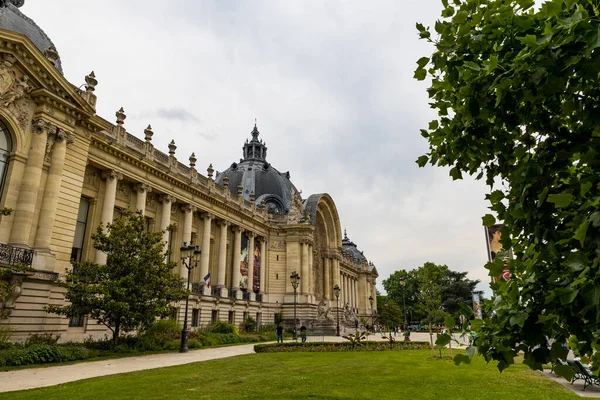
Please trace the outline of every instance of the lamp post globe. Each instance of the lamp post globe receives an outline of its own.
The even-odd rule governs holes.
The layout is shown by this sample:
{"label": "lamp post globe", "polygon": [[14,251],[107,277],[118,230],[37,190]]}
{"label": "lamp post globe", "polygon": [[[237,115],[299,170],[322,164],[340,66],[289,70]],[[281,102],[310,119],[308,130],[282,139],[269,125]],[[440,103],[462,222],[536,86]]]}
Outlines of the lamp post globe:
{"label": "lamp post globe", "polygon": [[371,312],[371,326],[373,330],[374,328],[374,324],[373,309],[373,305],[374,299],[372,295],[368,298],[370,304]]}
{"label": "lamp post globe", "polygon": [[181,335],[181,342],[179,352],[182,353],[188,352],[188,339],[189,333],[187,321],[188,316],[189,296],[191,273],[192,269],[197,268],[199,261],[199,257],[201,253],[198,246],[194,246],[192,242],[188,245],[185,241],[180,249],[182,264],[187,268],[187,290],[185,304],[184,323]]}
{"label": "lamp post globe", "polygon": [[341,289],[340,288],[338,284],[336,284],[333,289],[336,299],[336,308],[337,306],[336,314],[337,318],[336,336],[340,336],[339,314],[339,297]]}
{"label": "lamp post globe", "polygon": [[291,283],[294,290],[294,324],[293,337],[296,342],[298,338],[297,335],[297,328],[296,307],[296,295],[300,280],[300,276],[298,275],[296,271],[294,271],[290,276]]}

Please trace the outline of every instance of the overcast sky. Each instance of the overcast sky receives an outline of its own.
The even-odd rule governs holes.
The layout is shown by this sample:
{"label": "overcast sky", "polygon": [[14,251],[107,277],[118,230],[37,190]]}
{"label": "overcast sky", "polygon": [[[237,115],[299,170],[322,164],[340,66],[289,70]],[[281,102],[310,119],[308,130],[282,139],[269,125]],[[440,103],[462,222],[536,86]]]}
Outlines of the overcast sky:
{"label": "overcast sky", "polygon": [[485,184],[471,180],[453,182],[444,168],[418,168],[415,159],[427,151],[427,142],[418,134],[436,114],[429,109],[425,84],[412,79],[417,59],[431,54],[433,48],[418,39],[415,22],[431,25],[441,13],[441,0],[311,1],[106,0],[93,2],[78,0],[27,0],[21,11],[33,19],[51,37],[61,57],[66,79],[78,86],[84,83],[84,76],[93,70],[97,77],[97,114],[114,123],[116,110],[123,106],[127,115],[125,126],[129,132],[143,139],[143,129],[150,123],[155,133],[153,143],[165,153],[172,138],[178,146],[176,157],[186,164],[192,151],[198,156],[197,169],[205,174],[209,162],[220,172],[242,156],[241,148],[258,118],[258,127],[269,148],[268,160],[278,171],[290,171],[292,181],[305,198],[314,193],[328,192],[336,202],[343,228],[379,271],[378,289],[383,290],[381,282],[396,270],[416,268],[427,261],[448,265],[452,270],[468,271],[471,279],[481,279],[480,289],[486,290],[489,279],[483,266],[487,259],[481,216],[486,213]]}

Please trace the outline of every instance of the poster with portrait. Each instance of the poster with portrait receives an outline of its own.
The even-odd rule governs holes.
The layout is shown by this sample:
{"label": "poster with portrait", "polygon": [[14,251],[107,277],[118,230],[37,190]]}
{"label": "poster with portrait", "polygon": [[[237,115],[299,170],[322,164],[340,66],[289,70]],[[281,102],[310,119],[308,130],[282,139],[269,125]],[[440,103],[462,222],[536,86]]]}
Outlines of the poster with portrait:
{"label": "poster with portrait", "polygon": [[483,319],[482,318],[482,312],[480,304],[480,294],[476,292],[473,292],[472,295],[473,306],[473,310],[475,318]]}
{"label": "poster with portrait", "polygon": [[261,254],[261,246],[258,240],[255,244],[253,261],[253,291],[258,294],[260,287],[260,272],[262,255]]}
{"label": "poster with portrait", "polygon": [[489,262],[494,262],[497,257],[500,257],[504,262],[505,267],[503,273],[499,276],[495,277],[494,280],[502,279],[506,280],[510,279],[511,275],[508,269],[507,261],[511,256],[511,251],[509,250],[508,252],[504,250],[500,242],[501,238],[501,231],[500,231],[504,224],[496,224],[489,227],[485,227],[486,237],[487,241],[488,257]]}
{"label": "poster with portrait", "polygon": [[247,289],[248,276],[249,266],[249,250],[248,248],[249,244],[249,240],[247,235],[243,234],[241,236],[241,241],[240,276],[240,280],[239,285],[241,289]]}

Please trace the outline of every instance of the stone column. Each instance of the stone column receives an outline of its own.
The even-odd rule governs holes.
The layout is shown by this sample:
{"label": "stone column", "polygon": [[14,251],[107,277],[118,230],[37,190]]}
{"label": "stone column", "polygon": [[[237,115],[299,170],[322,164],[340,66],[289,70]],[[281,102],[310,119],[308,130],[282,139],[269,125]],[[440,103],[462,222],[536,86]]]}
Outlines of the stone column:
{"label": "stone column", "polygon": [[235,291],[235,295],[237,299],[242,299],[242,294],[239,286],[240,280],[240,273],[241,251],[241,240],[242,228],[238,226],[233,226],[234,236],[233,258],[232,273],[232,290]]}
{"label": "stone column", "polygon": [[331,258],[327,257],[325,258],[324,259],[324,289],[323,287],[324,298],[328,300],[331,299],[331,293],[332,288],[331,281]]}
{"label": "stone column", "polygon": [[29,247],[29,240],[32,228],[34,224],[34,216],[42,173],[48,135],[51,130],[56,128],[49,123],[41,119],[35,119],[32,125],[32,136],[31,143],[21,182],[17,201],[14,213],[14,220],[10,237],[9,244],[22,247]]}
{"label": "stone column", "polygon": [[168,195],[160,195],[159,200],[162,204],[162,208],[160,224],[160,229],[163,233],[162,240],[164,244],[164,248],[165,254],[169,249],[169,235],[168,228],[170,224],[171,216],[171,210],[172,204],[176,201],[175,197]]}
{"label": "stone column", "polygon": [[[182,207],[182,210],[184,213],[183,236],[182,241],[188,245],[192,244],[191,241],[193,214],[196,208],[190,204],[187,204]],[[180,260],[180,275],[183,279],[185,284],[187,281],[187,276],[188,270]],[[187,262],[192,262],[188,258]]]}
{"label": "stone column", "polygon": [[301,246],[302,255],[301,256],[301,294],[309,294],[308,285],[309,280],[308,255],[308,243],[302,243]]}
{"label": "stone column", "polygon": [[52,234],[61,186],[63,172],[66,153],[67,145],[74,142],[74,137],[60,128],[55,135],[54,145],[51,160],[51,164],[49,170],[44,192],[44,200],[41,205],[38,227],[36,234],[35,243],[34,247],[38,250],[49,253]]}
{"label": "stone column", "polygon": [[308,277],[308,293],[314,296],[315,289],[314,291],[314,281],[313,260],[314,257],[313,252],[313,246],[309,244],[308,247],[308,272],[309,270]]}
{"label": "stone column", "polygon": [[[104,228],[108,224],[113,222],[115,199],[118,181],[124,178],[120,172],[113,170],[103,171],[102,176],[106,180],[104,197],[101,214],[101,223]],[[107,255],[97,249],[94,263],[102,265],[106,263]]]}
{"label": "stone column", "polygon": [[228,297],[228,291],[226,287],[226,254],[227,238],[228,228],[230,224],[227,220],[219,220],[218,224],[220,227],[220,241],[219,248],[218,271],[217,281],[216,287],[220,288],[221,292],[221,297]]}
{"label": "stone column", "polygon": [[267,261],[266,246],[266,238],[262,238],[261,243],[261,260],[260,271],[259,292],[262,296],[263,295],[265,290],[266,268]]}
{"label": "stone column", "polygon": [[254,281],[253,271],[254,263],[254,245],[256,233],[252,232],[247,233],[249,239],[248,250],[248,270],[247,289],[249,296],[249,300],[254,301],[255,299],[255,294],[253,289]]}
{"label": "stone column", "polygon": [[147,194],[153,190],[149,185],[141,183],[137,183],[139,184],[134,185],[134,190],[136,193],[136,209],[144,213],[145,213],[146,202]]}
{"label": "stone column", "polygon": [[203,288],[203,295],[210,295],[210,288],[208,288],[204,279],[209,272],[210,249],[211,229],[212,220],[214,216],[209,213],[202,213],[203,225],[203,232],[201,248],[200,265],[200,281]]}
{"label": "stone column", "polygon": [[340,285],[340,273],[339,260],[334,256],[332,259],[333,280],[333,285],[331,286],[335,286],[336,284]]}

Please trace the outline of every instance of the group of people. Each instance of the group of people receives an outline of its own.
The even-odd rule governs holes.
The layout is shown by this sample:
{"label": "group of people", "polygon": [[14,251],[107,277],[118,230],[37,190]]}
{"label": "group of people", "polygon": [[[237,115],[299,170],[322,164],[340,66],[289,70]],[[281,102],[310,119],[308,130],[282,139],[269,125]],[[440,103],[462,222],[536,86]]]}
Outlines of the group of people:
{"label": "group of people", "polygon": [[[281,323],[276,327],[277,340],[278,344],[279,342],[283,343],[283,336],[284,328],[282,324]],[[307,330],[306,326],[302,325],[300,328],[300,335],[302,342],[306,342],[307,340]]]}

